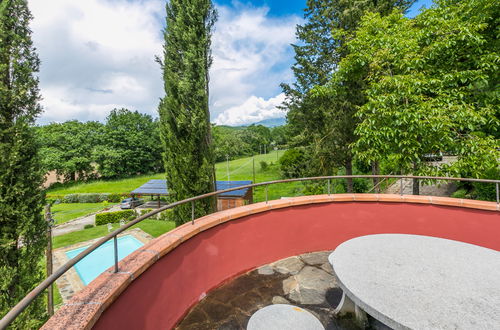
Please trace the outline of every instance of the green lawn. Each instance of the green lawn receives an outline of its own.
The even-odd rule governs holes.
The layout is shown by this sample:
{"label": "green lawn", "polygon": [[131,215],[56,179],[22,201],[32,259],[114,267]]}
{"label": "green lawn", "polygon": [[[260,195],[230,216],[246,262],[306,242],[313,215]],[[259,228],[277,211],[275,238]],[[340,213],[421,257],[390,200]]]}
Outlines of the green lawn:
{"label": "green lawn", "polygon": [[60,224],[79,217],[84,216],[91,213],[99,211],[105,208],[105,203],[62,203],[58,204],[54,204],[51,208],[51,211],[56,224]]}
{"label": "green lawn", "polygon": [[[64,195],[72,193],[121,193],[126,194],[152,179],[165,179],[165,174],[156,174],[152,175],[144,175],[131,178],[116,180],[101,180],[85,183],[79,183],[67,184],[61,187],[50,189],[46,192],[48,196],[60,195]],[[273,151],[268,154],[254,156],[255,170],[255,182],[261,182],[281,179],[280,178],[277,160],[283,153],[282,149],[277,152]],[[253,161],[252,157],[248,157],[229,161],[229,180],[254,180],[253,175]],[[216,164],[216,176],[217,180],[228,180],[227,169],[227,162],[221,162]],[[262,171],[260,161],[266,161],[270,166],[266,171]],[[283,196],[288,196],[288,193],[292,193],[294,188],[281,189]],[[263,198],[264,194],[262,188],[255,191],[258,198]],[[274,192],[279,195],[278,191]]]}
{"label": "green lawn", "polygon": [[[53,247],[54,249],[71,245],[96,238],[102,237],[108,234],[107,224],[91,228],[73,232],[55,237],[53,239]],[[162,234],[175,228],[175,223],[169,221],[149,220],[145,220],[140,223],[133,226],[132,228],[139,228],[154,237],[158,237]],[[113,224],[113,230],[118,228],[120,224]]]}
{"label": "green lawn", "polygon": [[152,179],[163,179],[165,178],[164,174],[156,174],[154,175],[146,175],[123,179],[115,180],[98,180],[86,183],[70,183],[47,191],[47,196],[56,195],[65,195],[73,193],[130,193],[130,191],[138,187]]}

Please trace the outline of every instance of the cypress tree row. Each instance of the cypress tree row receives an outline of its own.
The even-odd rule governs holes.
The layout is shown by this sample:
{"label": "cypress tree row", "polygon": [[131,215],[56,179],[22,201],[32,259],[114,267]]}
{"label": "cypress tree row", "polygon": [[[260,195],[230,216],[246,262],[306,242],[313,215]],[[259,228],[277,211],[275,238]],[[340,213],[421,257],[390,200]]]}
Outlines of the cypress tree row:
{"label": "cypress tree row", "polygon": [[[164,159],[170,201],[176,201],[214,191],[215,175],[210,120],[208,105],[209,68],[212,61],[210,48],[212,30],[217,17],[211,0],[170,0],[166,7],[166,28],[164,32],[165,43],[164,48],[164,59],[162,64],[165,94],[159,105],[160,129],[165,150]],[[173,217],[178,225],[191,220],[191,205],[182,205],[174,209]],[[202,216],[210,212],[214,206],[213,198],[196,202],[195,217]]]}
{"label": "cypress tree row", "polygon": [[[32,44],[29,22],[32,18],[26,0],[1,0],[0,5],[0,275],[0,316],[2,316],[43,279],[42,260],[46,244],[47,225],[42,216],[43,195],[41,188],[43,177],[38,157],[32,126],[40,111],[38,81],[34,74],[39,69],[39,60]],[[11,326],[23,329],[36,328],[43,323],[45,316],[43,300],[40,296]]]}

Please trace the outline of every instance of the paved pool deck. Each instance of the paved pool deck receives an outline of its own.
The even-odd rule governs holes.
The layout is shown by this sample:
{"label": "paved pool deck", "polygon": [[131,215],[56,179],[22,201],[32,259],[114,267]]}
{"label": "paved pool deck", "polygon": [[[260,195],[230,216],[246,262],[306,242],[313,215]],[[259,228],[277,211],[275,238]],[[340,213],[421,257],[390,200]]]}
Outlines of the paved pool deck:
{"label": "paved pool deck", "polygon": [[[72,267],[55,282],[60,293],[64,303],[68,302],[72,297],[76,293],[85,287],[85,285],[76,271],[74,267]],[[72,250],[91,245],[102,237],[82,242],[61,248],[55,249],[53,252],[53,264],[54,270],[58,269],[68,261],[70,260],[66,254],[66,252]],[[138,228],[134,228],[123,233],[117,236],[119,237],[131,235],[144,244],[148,243],[153,237],[145,232]]]}

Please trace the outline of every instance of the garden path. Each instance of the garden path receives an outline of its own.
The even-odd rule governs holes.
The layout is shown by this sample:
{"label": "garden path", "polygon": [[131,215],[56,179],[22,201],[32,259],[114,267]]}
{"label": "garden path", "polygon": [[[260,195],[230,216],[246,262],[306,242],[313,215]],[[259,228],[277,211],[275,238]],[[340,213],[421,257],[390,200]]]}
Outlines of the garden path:
{"label": "garden path", "polygon": [[52,229],[52,236],[57,236],[65,234],[76,231],[83,230],[85,226],[89,224],[94,225],[95,223],[95,214],[97,213],[117,211],[120,210],[119,204],[111,206],[108,210],[91,214],[81,217],[75,219],[62,224],[57,226]]}

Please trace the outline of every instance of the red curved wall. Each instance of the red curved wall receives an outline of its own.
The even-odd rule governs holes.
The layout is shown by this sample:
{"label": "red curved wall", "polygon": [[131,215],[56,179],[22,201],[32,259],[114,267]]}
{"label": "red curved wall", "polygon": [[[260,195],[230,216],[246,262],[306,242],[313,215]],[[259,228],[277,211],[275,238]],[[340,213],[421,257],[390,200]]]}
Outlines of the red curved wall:
{"label": "red curved wall", "polygon": [[308,252],[333,249],[346,240],[363,235],[383,233],[400,233],[417,234],[452,239],[500,250],[500,218],[498,213],[464,208],[405,203],[347,202],[306,205],[273,210],[245,217],[225,223],[198,234],[182,244],[159,260],[131,284],[103,314],[95,325],[94,329],[167,329],[173,327],[199,299],[201,294],[216,287],[226,280],[246,271],[283,258]]}

